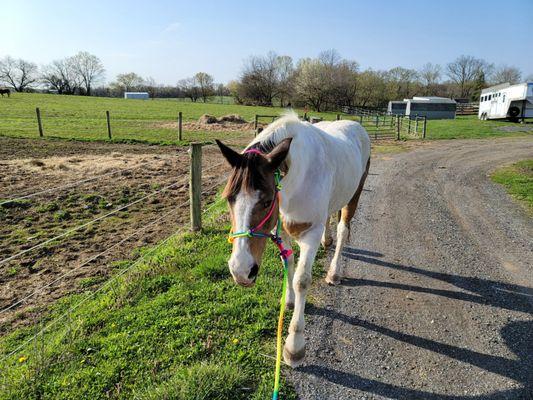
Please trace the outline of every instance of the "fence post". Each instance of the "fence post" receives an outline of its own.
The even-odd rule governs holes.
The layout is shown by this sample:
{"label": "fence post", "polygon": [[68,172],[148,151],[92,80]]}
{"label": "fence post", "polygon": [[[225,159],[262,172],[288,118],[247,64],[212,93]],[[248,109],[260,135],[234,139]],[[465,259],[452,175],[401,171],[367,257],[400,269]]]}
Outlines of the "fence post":
{"label": "fence post", "polygon": [[182,113],[183,112],[179,111],[178,116],[178,140],[181,141],[182,141]]}
{"label": "fence post", "polygon": [[411,117],[409,114],[408,121],[408,134],[412,133],[411,132]]}
{"label": "fence post", "polygon": [[379,125],[379,118],[378,114],[376,114],[375,121],[376,127],[380,126]]}
{"label": "fence post", "polygon": [[361,113],[360,118],[360,123],[362,126],[363,122],[363,116]]}
{"label": "fence post", "polygon": [[418,118],[419,118],[417,114],[415,117],[415,134],[418,134]]}
{"label": "fence post", "polygon": [[423,129],[423,139],[427,138],[426,137],[427,120],[427,116],[424,116]]}
{"label": "fence post", "polygon": [[112,138],[112,134],[110,120],[110,112],[108,111],[106,111],[107,128],[108,132],[108,137],[111,141]]}
{"label": "fence post", "polygon": [[41,137],[44,137],[42,124],[40,111],[39,107],[36,107],[36,113],[38,125],[39,135]]}
{"label": "fence post", "polygon": [[400,140],[400,115],[397,115],[396,118],[396,124],[397,136],[397,140]]}
{"label": "fence post", "polygon": [[192,143],[189,148],[190,162],[190,180],[189,184],[190,206],[190,211],[191,231],[201,231],[201,183],[202,161],[202,145],[199,143]]}
{"label": "fence post", "polygon": [[259,115],[255,114],[254,123],[254,130],[257,130],[258,124],[258,116]]}
{"label": "fence post", "polygon": [[338,114],[337,113],[336,118],[337,121],[341,119],[340,116],[340,114]]}

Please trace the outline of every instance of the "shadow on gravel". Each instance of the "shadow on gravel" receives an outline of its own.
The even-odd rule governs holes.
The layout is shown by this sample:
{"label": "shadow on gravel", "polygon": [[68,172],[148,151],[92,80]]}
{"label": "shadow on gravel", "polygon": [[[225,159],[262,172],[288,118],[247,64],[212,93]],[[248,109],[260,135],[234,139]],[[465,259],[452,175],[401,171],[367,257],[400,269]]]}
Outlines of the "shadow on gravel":
{"label": "shadow on gravel", "polygon": [[[533,321],[513,321],[504,326],[500,332],[502,338],[509,349],[517,356],[516,360],[482,353],[465,348],[450,345],[433,340],[393,330],[356,317],[350,316],[333,310],[316,307],[310,304],[306,308],[306,313],[339,320],[347,324],[375,332],[410,345],[437,353],[511,379],[522,384],[524,388],[514,389],[476,396],[436,394],[394,385],[363,377],[324,366],[312,365],[299,368],[299,371],[311,374],[339,385],[395,399],[461,400],[533,399]],[[472,277],[466,277],[431,271],[384,261],[373,257],[383,257],[382,253],[346,247],[342,255],[349,258],[381,266],[426,276],[446,282],[473,293],[459,292],[408,285],[392,282],[385,282],[363,279],[344,279],[342,285],[353,286],[374,286],[428,293],[456,300],[466,301],[528,313],[532,311],[531,303],[532,289],[530,288]]]}
{"label": "shadow on gravel", "polygon": [[471,293],[422,287],[391,282],[384,282],[362,279],[349,279],[343,280],[343,285],[354,286],[362,286],[366,285],[384,287],[417,292],[428,293],[453,299],[471,302],[484,305],[488,305],[509,310],[533,314],[533,288],[479,278],[448,274],[390,262],[375,258],[384,256],[380,253],[346,247],[343,251],[343,256],[351,259],[406,272],[413,273],[446,282]]}

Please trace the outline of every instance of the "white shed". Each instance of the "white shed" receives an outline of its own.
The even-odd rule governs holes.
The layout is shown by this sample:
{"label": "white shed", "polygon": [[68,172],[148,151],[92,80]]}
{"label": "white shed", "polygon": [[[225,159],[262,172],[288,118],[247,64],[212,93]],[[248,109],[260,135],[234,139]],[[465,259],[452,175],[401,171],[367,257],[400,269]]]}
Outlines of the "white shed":
{"label": "white shed", "polygon": [[144,99],[149,99],[149,93],[145,92],[125,92],[124,94],[124,98],[127,99],[141,99],[146,100]]}

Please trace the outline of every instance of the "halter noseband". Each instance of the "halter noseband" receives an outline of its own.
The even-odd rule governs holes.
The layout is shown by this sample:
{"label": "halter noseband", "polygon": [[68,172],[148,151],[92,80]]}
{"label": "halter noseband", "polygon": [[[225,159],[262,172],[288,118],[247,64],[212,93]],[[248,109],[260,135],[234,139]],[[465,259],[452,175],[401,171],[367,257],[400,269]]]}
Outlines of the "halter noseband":
{"label": "halter noseband", "polygon": [[[280,191],[282,187],[281,184],[281,173],[279,169],[274,172],[275,186],[275,197],[271,204],[270,208],[265,217],[261,220],[257,226],[246,231],[236,232],[229,231],[228,242],[233,243],[234,239],[245,237],[270,238],[277,246],[280,252],[280,257],[285,261],[292,253],[292,251],[284,248],[280,234],[281,230],[281,219],[279,214],[276,229],[276,233],[270,234],[259,232],[272,216],[276,201],[281,205],[281,196]],[[242,154],[254,154],[263,155],[263,153],[257,149],[249,149]]]}

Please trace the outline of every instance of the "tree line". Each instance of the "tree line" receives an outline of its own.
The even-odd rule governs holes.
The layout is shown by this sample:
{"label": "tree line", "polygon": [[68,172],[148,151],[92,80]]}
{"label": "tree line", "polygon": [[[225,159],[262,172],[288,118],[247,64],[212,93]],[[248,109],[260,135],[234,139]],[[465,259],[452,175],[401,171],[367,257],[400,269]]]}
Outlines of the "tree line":
{"label": "tree line", "polygon": [[[0,83],[17,91],[26,91],[41,88],[61,94],[73,94],[118,97],[122,97],[125,91],[146,91],[153,97],[175,97],[188,98],[192,101],[207,101],[214,96],[232,96],[238,104],[272,106],[307,106],[317,111],[336,110],[343,106],[383,107],[391,100],[399,100],[418,95],[427,95],[477,100],[481,89],[491,85],[507,82],[511,84],[521,82],[523,75],[517,67],[502,65],[498,66],[473,56],[462,55],[445,65],[428,63],[418,70],[398,66],[388,70],[361,69],[357,61],[342,58],[336,50],[322,51],[316,58],[305,58],[294,62],[291,57],[270,52],[265,55],[248,57],[239,77],[226,85],[215,82],[213,76],[205,72],[199,72],[192,76],[178,81],[176,85],[160,85],[151,77],[144,78],[133,72],[118,74],[112,83],[104,85],[105,69],[102,62],[97,56],[84,51],[40,67],[32,62],[7,56],[0,60]],[[524,79],[533,81],[533,74]]]}

